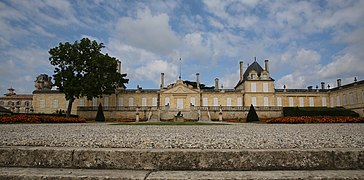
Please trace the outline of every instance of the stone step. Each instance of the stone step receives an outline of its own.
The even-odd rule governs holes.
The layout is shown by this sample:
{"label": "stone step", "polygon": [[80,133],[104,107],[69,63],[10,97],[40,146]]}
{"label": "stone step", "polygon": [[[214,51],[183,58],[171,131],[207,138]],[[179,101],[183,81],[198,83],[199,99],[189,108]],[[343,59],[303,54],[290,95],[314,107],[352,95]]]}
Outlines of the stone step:
{"label": "stone step", "polygon": [[314,179],[318,180],[323,179],[343,179],[347,180],[356,179],[364,179],[364,170],[328,170],[294,171],[156,171],[134,170],[122,170],[88,169],[67,169],[45,168],[29,168],[7,167],[0,167],[0,179],[11,179],[15,180],[30,179],[66,179],[70,180],[77,179],[95,179],[93,180],[102,179],[148,179],[152,180],[167,179],[225,179],[258,180],[279,179],[283,180],[287,179],[294,180],[309,180]]}
{"label": "stone step", "polygon": [[73,148],[51,147],[38,147],[2,146],[0,149],[0,167],[64,168],[85,169],[110,169],[133,170],[173,170],[214,171],[254,171],[291,170],[364,170],[364,148],[358,148],[342,149],[338,148],[318,149],[212,149],[134,149],[112,148]]}

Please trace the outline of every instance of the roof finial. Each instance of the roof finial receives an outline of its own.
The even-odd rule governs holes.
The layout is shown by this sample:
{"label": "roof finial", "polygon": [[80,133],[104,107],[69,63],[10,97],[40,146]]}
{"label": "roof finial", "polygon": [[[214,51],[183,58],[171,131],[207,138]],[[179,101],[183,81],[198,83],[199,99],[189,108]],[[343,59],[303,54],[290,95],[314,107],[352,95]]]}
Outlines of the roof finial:
{"label": "roof finial", "polygon": [[256,57],[254,57],[255,60],[253,61],[256,61]]}

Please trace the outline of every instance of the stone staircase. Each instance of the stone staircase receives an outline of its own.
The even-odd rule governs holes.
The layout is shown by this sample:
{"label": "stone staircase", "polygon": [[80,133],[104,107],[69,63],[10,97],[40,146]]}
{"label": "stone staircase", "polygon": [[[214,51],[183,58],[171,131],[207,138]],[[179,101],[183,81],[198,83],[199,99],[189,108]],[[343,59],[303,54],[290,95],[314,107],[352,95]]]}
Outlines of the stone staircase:
{"label": "stone staircase", "polygon": [[198,149],[133,149],[111,148],[88,148],[56,147],[2,146],[0,150],[0,179],[364,179],[364,149],[360,148],[341,149],[339,148],[317,149]]}

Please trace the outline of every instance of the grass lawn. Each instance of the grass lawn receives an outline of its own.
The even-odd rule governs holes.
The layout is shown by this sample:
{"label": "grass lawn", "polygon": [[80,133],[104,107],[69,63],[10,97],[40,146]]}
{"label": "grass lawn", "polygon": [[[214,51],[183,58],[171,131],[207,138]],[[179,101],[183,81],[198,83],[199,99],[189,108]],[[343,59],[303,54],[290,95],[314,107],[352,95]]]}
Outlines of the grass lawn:
{"label": "grass lawn", "polygon": [[110,125],[230,125],[226,123],[221,123],[203,122],[123,122],[119,123],[115,123]]}

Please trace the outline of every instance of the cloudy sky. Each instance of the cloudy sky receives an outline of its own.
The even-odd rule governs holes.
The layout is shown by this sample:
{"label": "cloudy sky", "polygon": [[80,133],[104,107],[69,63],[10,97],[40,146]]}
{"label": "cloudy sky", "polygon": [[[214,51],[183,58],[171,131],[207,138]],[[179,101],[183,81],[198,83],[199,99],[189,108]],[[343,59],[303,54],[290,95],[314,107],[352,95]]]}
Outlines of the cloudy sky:
{"label": "cloudy sky", "polygon": [[364,80],[364,1],[347,0],[309,1],[259,1],[251,0],[241,1],[209,0],[203,1],[187,0],[147,1],[59,0],[1,0],[0,5],[0,93],[4,94],[11,85],[19,93],[31,93],[34,89],[34,80],[37,75],[43,73],[53,75],[53,68],[49,62],[49,49],[56,46],[61,42],[72,42],[87,37],[105,44],[103,52],[122,60],[122,72],[127,73],[130,80],[127,88],[134,88],[138,85],[144,88],[159,88],[160,73],[164,71],[167,83],[173,83],[179,76],[179,58],[182,58],[182,79],[195,81],[195,73],[200,72],[202,84],[213,85],[216,76],[226,88],[233,88],[239,79],[239,61],[243,60],[246,66],[254,61],[254,56],[262,66],[265,59],[270,59],[270,72],[275,81],[276,89],[285,85],[289,88],[304,88],[319,85],[322,80],[334,87],[337,78],[341,78],[344,84],[353,82],[354,77]]}

